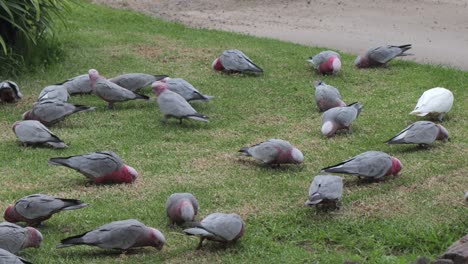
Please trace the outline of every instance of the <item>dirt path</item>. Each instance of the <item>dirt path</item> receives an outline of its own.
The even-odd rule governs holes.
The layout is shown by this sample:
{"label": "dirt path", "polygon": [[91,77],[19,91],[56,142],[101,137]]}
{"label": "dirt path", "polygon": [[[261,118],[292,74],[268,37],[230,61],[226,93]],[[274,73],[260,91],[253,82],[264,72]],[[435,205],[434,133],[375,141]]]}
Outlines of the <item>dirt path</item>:
{"label": "dirt path", "polygon": [[416,55],[408,59],[424,63],[444,64],[468,71],[468,0],[357,0],[353,1],[335,0],[198,0],[94,0],[94,2],[107,4],[114,7],[132,9],[173,21],[177,21],[193,27],[213,28],[275,38],[313,46],[326,47],[357,54],[371,47],[388,44],[414,44],[411,52]]}

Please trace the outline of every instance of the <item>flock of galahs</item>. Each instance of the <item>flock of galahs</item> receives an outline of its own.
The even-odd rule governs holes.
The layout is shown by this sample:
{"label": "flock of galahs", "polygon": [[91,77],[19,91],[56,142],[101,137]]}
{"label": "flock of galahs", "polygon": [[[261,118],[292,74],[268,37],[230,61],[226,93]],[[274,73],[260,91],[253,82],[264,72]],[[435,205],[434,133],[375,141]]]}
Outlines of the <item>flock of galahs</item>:
{"label": "flock of galahs", "polygon": [[[51,132],[48,127],[75,113],[93,111],[96,107],[68,104],[69,95],[92,93],[107,102],[108,108],[113,109],[115,103],[138,99],[149,100],[147,96],[137,93],[140,89],[150,85],[156,95],[159,108],[165,123],[170,118],[208,122],[208,117],[196,111],[189,102],[198,100],[204,102],[209,101],[213,96],[204,95],[188,82],[179,78],[170,78],[165,75],[152,75],[141,73],[124,74],[110,79],[103,78],[96,69],[90,69],[88,73],[67,80],[58,84],[45,87],[30,110],[23,114],[23,121],[15,121],[12,128],[21,144],[59,148],[68,147],[62,140]],[[0,224],[0,260],[6,260],[10,263],[28,263],[12,254],[28,247],[38,247],[43,239],[42,234],[35,228],[59,211],[85,208],[87,204],[79,200],[58,198],[43,194],[33,194],[19,199],[4,211],[5,222]],[[195,195],[188,193],[176,193],[168,197],[165,207],[169,223],[186,227],[183,233],[200,237],[199,249],[205,239],[225,243],[233,243],[242,237],[246,225],[238,214],[212,213],[199,222],[195,220],[199,206]],[[126,250],[131,248],[149,246],[162,249],[165,243],[165,236],[158,230],[147,226],[135,219],[112,222],[75,236],[64,238],[56,248],[78,245],[88,245],[102,248]],[[90,181],[97,184],[114,183],[133,183],[138,177],[138,171],[127,164],[115,153],[108,150],[67,157],[54,157],[49,159],[48,164],[68,167],[82,174]],[[335,136],[338,130],[351,131],[351,124],[359,115],[364,105],[356,102],[348,105],[342,100],[338,89],[321,81],[315,81],[315,101],[319,111],[323,112],[321,132],[327,138]],[[404,166],[398,159],[380,151],[368,151],[337,164],[320,169],[322,173],[348,174],[372,180],[381,180],[390,175],[397,175]],[[285,140],[271,139],[239,150],[241,155],[250,156],[270,166],[279,166],[283,164],[301,164],[304,159],[302,152]],[[343,191],[342,177],[325,174],[314,177],[305,205],[339,209]],[[441,125],[428,121],[417,121],[384,143],[389,144],[415,144],[426,146],[437,140],[447,141],[449,132]],[[424,92],[411,114],[434,117],[440,121],[453,105],[453,94],[447,89],[437,87]],[[211,63],[213,70],[231,74],[260,74],[264,71],[239,50],[226,50]],[[411,45],[383,46],[369,50],[355,60],[355,67],[362,68],[383,66],[396,56],[406,56]],[[333,51],[323,51],[308,60],[320,74],[337,74],[341,69],[340,55]],[[0,100],[9,104],[22,98],[18,85],[11,81],[2,81],[0,85]],[[17,226],[15,222],[25,222],[28,227]],[[468,201],[468,193],[464,196]]]}

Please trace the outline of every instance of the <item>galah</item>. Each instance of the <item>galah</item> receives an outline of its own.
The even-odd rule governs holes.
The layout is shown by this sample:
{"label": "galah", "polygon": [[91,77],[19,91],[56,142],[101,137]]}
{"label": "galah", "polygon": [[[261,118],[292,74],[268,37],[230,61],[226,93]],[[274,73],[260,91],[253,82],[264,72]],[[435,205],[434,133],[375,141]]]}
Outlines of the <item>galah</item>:
{"label": "galah", "polygon": [[317,106],[321,112],[327,111],[329,109],[336,107],[345,107],[346,103],[341,100],[341,96],[337,88],[329,85],[322,81],[314,81],[315,93],[315,99]]}
{"label": "galah", "polygon": [[341,67],[341,63],[340,56],[337,52],[331,51],[323,51],[311,57],[307,61],[311,63],[316,70],[321,74],[325,75],[326,74],[336,74],[340,71]]}
{"label": "galah", "polygon": [[69,97],[68,91],[67,90],[65,86],[61,85],[49,85],[44,88],[40,93],[38,97],[37,101],[54,100],[63,102],[67,102]]}
{"label": "galah", "polygon": [[49,159],[48,164],[68,167],[81,173],[92,182],[97,183],[131,183],[135,181],[138,176],[137,171],[133,168],[123,163],[123,162],[119,156],[113,152],[109,151],[103,151],[99,152],[95,152],[86,154],[67,157],[58,157]]}
{"label": "galah", "polygon": [[26,261],[26,260],[19,257],[8,251],[1,248],[0,249],[0,263],[5,264],[31,264],[31,262]]}
{"label": "galah", "polygon": [[438,124],[428,121],[417,121],[404,129],[395,136],[383,143],[390,144],[418,144],[422,146],[428,145],[432,143],[436,140],[440,140],[444,142],[444,143],[448,140],[449,136],[448,132],[442,125]]}
{"label": "galah", "polygon": [[138,99],[149,100],[149,97],[144,95],[138,94],[122,87],[114,83],[109,81],[103,77],[99,75],[98,71],[94,69],[89,69],[89,77],[92,89],[95,94],[102,99],[108,103],[108,108],[111,109],[113,108],[113,102],[121,102]]}
{"label": "galah", "polygon": [[19,222],[26,222],[30,226],[38,226],[44,221],[50,218],[54,214],[64,210],[72,210],[84,208],[87,204],[75,199],[68,199],[58,198],[43,194],[33,194],[24,197],[18,200],[12,205],[8,206],[4,213],[4,218],[6,221],[14,223]]}
{"label": "galah", "polygon": [[270,139],[257,144],[250,147],[245,147],[240,149],[241,155],[250,156],[256,159],[261,161],[265,164],[273,165],[274,164],[278,165],[291,163],[295,164],[299,164],[303,162],[304,157],[301,151],[292,145],[288,142],[284,140],[278,139]]}
{"label": "galah", "polygon": [[165,75],[153,75],[141,73],[130,73],[126,74],[123,74],[110,79],[108,80],[122,87],[134,92],[140,89],[150,85],[154,82],[157,81],[161,80],[169,76]]}
{"label": "galah", "polygon": [[343,183],[342,178],[338,176],[326,175],[319,175],[315,176],[309,188],[309,192],[308,199],[304,204],[310,206],[315,206],[322,205],[328,207],[332,206],[338,210],[340,206],[339,203],[341,199],[343,191]]}
{"label": "galah", "polygon": [[395,46],[391,45],[376,47],[378,48],[372,48],[368,50],[361,56],[357,57],[354,63],[356,67],[361,68],[365,68],[379,66],[384,66],[388,62],[394,58],[398,56],[406,56],[414,54],[404,53],[408,50],[412,48],[411,44],[405,44],[407,45]]}
{"label": "galah", "polygon": [[183,79],[179,78],[165,78],[160,81],[157,82],[153,85],[156,87],[160,86],[164,86],[171,91],[172,91],[182,96],[186,101],[190,101],[195,100],[205,101],[205,102],[213,98],[213,96],[204,95],[199,92],[195,87],[188,82]]}
{"label": "galah", "polygon": [[214,213],[209,215],[200,222],[197,227],[186,229],[184,231],[185,234],[198,236],[200,237],[200,241],[197,247],[199,250],[202,246],[202,244],[205,239],[214,241],[226,244],[235,242],[243,236],[245,229],[245,225],[243,221],[239,215],[234,213],[229,214],[219,213]]}
{"label": "galah", "polygon": [[23,120],[35,120],[39,121],[45,125],[49,126],[61,121],[66,117],[73,114],[80,112],[94,111],[96,107],[91,107],[80,105],[75,105],[60,101],[56,100],[45,100],[34,103],[33,108],[23,114]]}
{"label": "galah", "polygon": [[403,167],[401,162],[396,158],[389,155],[383,152],[377,151],[367,151],[349,159],[339,163],[322,169],[321,172],[338,173],[348,174],[352,175],[376,180],[383,179],[384,176],[397,175]]}
{"label": "galah", "polygon": [[24,121],[18,121],[13,124],[12,129],[15,134],[22,144],[26,146],[28,145],[43,146],[50,146],[54,148],[67,148],[68,146],[64,144],[62,140],[55,135],[46,127],[38,121],[34,120],[26,120]]}
{"label": "galah", "polygon": [[221,55],[212,62],[212,68],[216,71],[222,71],[228,73],[242,73],[246,72],[257,73],[261,73],[264,71],[260,67],[253,63],[251,59],[246,56],[242,51],[235,49],[231,50],[227,50],[223,51]]}
{"label": "galah", "polygon": [[468,192],[467,190],[464,194],[464,200],[466,205],[468,205]]}
{"label": "galah", "polygon": [[168,197],[165,207],[167,215],[171,224],[183,225],[188,222],[193,222],[198,211],[198,203],[195,197],[190,193],[174,193]]}
{"label": "galah", "polygon": [[208,116],[199,113],[180,95],[167,89],[165,85],[160,85],[159,82],[154,82],[152,85],[153,92],[157,95],[157,102],[160,110],[164,115],[163,121],[166,122],[168,118],[174,118],[178,119],[181,124],[183,119],[191,119],[204,122],[208,122]]}
{"label": "galah", "polygon": [[95,229],[81,234],[63,239],[56,247],[61,248],[79,245],[97,246],[97,247],[105,249],[115,249],[126,250],[131,248],[151,246],[161,250],[165,243],[165,237],[159,230],[147,226],[135,219],[127,219],[129,220],[116,221],[106,224]]}
{"label": "galah", "polygon": [[56,84],[54,85],[61,85],[65,87],[70,95],[84,94],[88,94],[92,93],[92,90],[90,82],[89,75],[87,74],[84,74],[77,76]]}
{"label": "galah", "polygon": [[442,121],[444,117],[451,109],[454,101],[454,97],[451,91],[447,89],[441,87],[437,87],[425,91],[419,99],[414,109],[410,114],[418,116],[428,116],[433,119],[437,118],[440,121]]}
{"label": "galah", "polygon": [[36,229],[32,227],[26,227],[24,228],[13,223],[7,222],[2,222],[0,225],[0,248],[8,251],[15,254],[21,250],[27,248],[32,247],[36,248],[40,247],[43,237],[41,233]]}
{"label": "galah", "polygon": [[13,103],[17,101],[18,100],[22,99],[23,95],[21,93],[19,89],[19,87],[15,82],[7,80],[0,82],[0,102]]}
{"label": "galah", "polygon": [[328,110],[323,113],[322,118],[322,126],[321,131],[323,135],[327,137],[333,137],[338,130],[345,129],[351,132],[351,125],[354,120],[358,117],[362,109],[362,105],[358,103],[353,103],[348,106],[342,107],[335,107]]}

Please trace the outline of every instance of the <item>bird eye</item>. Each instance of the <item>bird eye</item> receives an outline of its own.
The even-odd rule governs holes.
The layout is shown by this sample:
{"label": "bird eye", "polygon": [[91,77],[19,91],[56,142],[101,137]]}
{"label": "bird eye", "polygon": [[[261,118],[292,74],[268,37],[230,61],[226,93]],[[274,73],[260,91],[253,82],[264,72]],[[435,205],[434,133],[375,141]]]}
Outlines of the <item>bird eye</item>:
{"label": "bird eye", "polygon": [[321,184],[319,184],[318,187],[321,187]]}

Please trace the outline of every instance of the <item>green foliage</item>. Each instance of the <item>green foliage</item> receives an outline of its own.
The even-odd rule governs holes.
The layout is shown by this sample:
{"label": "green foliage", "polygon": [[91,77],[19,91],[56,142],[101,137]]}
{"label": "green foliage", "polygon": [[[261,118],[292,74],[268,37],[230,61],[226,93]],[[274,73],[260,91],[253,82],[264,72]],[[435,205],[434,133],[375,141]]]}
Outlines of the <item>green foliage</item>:
{"label": "green foliage", "polygon": [[[410,263],[420,255],[436,258],[453,242],[466,233],[468,212],[461,199],[468,184],[466,174],[467,126],[468,72],[399,60],[392,61],[387,68],[360,70],[353,67],[354,56],[342,53],[343,71],[336,76],[318,76],[304,60],[322,50],[275,40],[210,30],[191,29],[178,24],[165,22],[140,14],[83,3],[73,9],[67,22],[69,28],[58,27],[57,41],[62,43],[65,53],[61,62],[39,71],[22,73],[16,81],[25,98],[15,105],[0,105],[0,161],[0,212],[16,199],[29,194],[40,193],[80,199],[89,204],[88,208],[59,213],[39,227],[45,239],[41,248],[24,250],[19,254],[34,263],[340,263],[346,260],[362,263]],[[164,125],[155,102],[135,101],[117,104],[114,111],[108,110],[104,101],[93,95],[71,97],[70,103],[97,106],[97,111],[73,115],[51,128],[70,148],[62,150],[20,147],[10,127],[29,109],[43,87],[87,72],[91,67],[108,77],[131,72],[163,74],[186,79],[202,92],[216,97],[208,103],[193,103],[194,108],[210,117],[208,125],[186,120],[181,126],[174,119]],[[320,169],[368,150],[380,150],[399,158],[403,164],[402,176],[379,183],[361,184],[354,176],[344,176],[344,191],[341,211],[325,213],[304,206],[310,182]],[[213,211],[240,213],[246,223],[246,233],[238,243],[226,249],[212,242],[201,250],[195,250],[197,239],[183,235],[181,228],[168,228],[164,207],[167,197],[174,192],[192,192],[200,202],[199,220]],[[389,146],[381,143],[420,118],[408,115],[422,92],[436,86],[446,87],[454,93],[455,103],[443,124],[448,130],[452,140],[448,144],[437,143],[425,150],[412,146]],[[162,231],[168,241],[163,250],[143,249],[127,253],[81,246],[57,250],[54,246],[64,237],[79,234],[108,222],[134,218]],[[141,174],[135,185],[86,185],[85,177],[70,169],[46,165],[50,157],[75,155],[100,150],[112,150]],[[326,139],[320,133],[320,116],[314,104],[312,82],[318,79],[337,87],[346,103],[358,101],[365,106],[353,125],[353,133]],[[270,138],[282,138],[297,146],[304,154],[304,164],[271,169],[251,159],[238,156],[237,149]],[[210,64],[223,50],[238,47],[266,72],[261,76],[228,75],[212,72]],[[142,93],[153,96],[147,87]]]}

